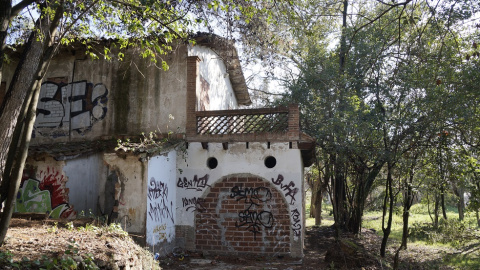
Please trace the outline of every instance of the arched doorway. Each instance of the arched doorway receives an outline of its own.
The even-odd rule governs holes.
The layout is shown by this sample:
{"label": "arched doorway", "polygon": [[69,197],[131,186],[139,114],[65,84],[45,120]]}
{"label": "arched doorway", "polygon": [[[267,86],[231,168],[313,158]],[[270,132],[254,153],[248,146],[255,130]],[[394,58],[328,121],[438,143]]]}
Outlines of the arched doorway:
{"label": "arched doorway", "polygon": [[209,192],[204,197],[200,208],[195,217],[195,245],[197,250],[209,253],[238,254],[287,255],[291,252],[291,225],[288,205],[282,194],[269,182],[258,176],[242,174],[226,176],[212,186]]}

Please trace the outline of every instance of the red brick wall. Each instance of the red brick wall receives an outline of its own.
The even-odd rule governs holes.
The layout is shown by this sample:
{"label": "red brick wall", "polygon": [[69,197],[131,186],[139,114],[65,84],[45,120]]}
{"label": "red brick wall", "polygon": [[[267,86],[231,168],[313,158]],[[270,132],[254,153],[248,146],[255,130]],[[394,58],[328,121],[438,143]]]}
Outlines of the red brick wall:
{"label": "red brick wall", "polygon": [[288,255],[290,251],[290,218],[286,202],[282,195],[274,186],[258,177],[229,176],[216,183],[204,199],[203,211],[198,211],[195,218],[195,242],[197,250],[210,253],[237,254],[247,253],[267,255]]}

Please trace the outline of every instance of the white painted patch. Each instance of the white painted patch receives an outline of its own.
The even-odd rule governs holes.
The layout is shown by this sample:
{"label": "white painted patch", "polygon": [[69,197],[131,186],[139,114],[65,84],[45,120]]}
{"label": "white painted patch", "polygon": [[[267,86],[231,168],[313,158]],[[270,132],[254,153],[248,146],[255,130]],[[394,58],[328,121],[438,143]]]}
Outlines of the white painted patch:
{"label": "white painted patch", "polygon": [[176,152],[172,151],[167,154],[154,157],[149,160],[148,167],[147,211],[146,228],[146,243],[152,246],[165,242],[169,243],[173,241],[175,237],[175,226],[176,176]]}

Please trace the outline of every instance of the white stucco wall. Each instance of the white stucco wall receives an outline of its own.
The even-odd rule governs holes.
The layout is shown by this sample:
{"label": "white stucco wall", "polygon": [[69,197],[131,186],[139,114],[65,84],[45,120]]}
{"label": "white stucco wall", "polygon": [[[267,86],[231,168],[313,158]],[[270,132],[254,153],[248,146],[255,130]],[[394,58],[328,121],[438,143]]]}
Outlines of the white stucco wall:
{"label": "white stucco wall", "polygon": [[175,226],[176,176],[176,164],[177,158],[176,151],[171,151],[163,155],[159,155],[151,158],[148,163],[148,189],[146,201],[147,203],[146,230],[146,241],[149,246],[153,246],[172,243],[175,237]]}
{"label": "white stucco wall", "polygon": [[[228,143],[228,149],[224,150],[221,143],[209,143],[207,150],[203,149],[200,143],[190,143],[185,157],[180,154],[177,159],[178,164],[177,187],[177,199],[176,225],[183,225],[194,226],[195,210],[195,200],[208,193],[210,187],[227,175],[248,173],[262,178],[268,181],[283,194],[289,206],[289,212],[298,211],[299,216],[291,217],[292,231],[295,224],[296,233],[292,233],[294,242],[302,239],[303,201],[303,168],[301,154],[299,149],[289,149],[289,143],[271,143],[269,150],[266,143],[250,143],[247,150],[246,143]],[[276,166],[272,168],[267,168],[264,163],[265,158],[272,155],[276,160]],[[208,169],[207,160],[212,157],[218,159],[218,166],[214,169]],[[291,192],[297,187],[297,192]]]}
{"label": "white stucco wall", "polygon": [[[189,46],[188,51],[188,56],[197,56],[200,58],[199,67],[199,74],[208,84],[208,93],[209,105],[205,110],[219,110],[236,109],[238,106],[236,99],[224,62],[224,60],[211,49],[203,46]],[[205,95],[202,91],[202,82],[200,82],[200,87],[197,88],[197,110],[200,110],[200,104]]]}

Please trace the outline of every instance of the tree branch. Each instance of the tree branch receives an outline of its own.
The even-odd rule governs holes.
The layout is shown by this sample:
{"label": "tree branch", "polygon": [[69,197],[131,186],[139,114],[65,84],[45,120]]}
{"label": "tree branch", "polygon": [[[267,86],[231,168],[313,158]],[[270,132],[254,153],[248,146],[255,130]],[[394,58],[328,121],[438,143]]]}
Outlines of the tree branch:
{"label": "tree branch", "polygon": [[26,7],[35,2],[35,0],[23,0],[17,4],[13,7],[12,7],[10,16],[9,20],[11,20],[20,13],[20,11],[24,9]]}

